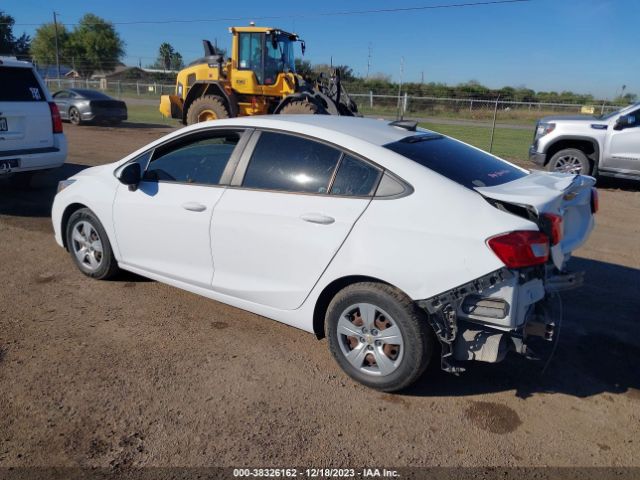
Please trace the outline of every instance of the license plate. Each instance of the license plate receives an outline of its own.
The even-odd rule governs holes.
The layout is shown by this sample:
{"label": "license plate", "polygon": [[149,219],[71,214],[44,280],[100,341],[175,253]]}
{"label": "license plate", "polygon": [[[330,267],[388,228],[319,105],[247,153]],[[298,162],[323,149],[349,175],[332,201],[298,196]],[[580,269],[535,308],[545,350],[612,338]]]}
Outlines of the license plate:
{"label": "license plate", "polygon": [[6,118],[0,117],[0,131],[6,131],[8,130],[8,126]]}
{"label": "license plate", "polygon": [[20,164],[18,159],[8,159],[6,160],[0,160],[0,172],[7,171],[9,171],[14,168],[19,168]]}

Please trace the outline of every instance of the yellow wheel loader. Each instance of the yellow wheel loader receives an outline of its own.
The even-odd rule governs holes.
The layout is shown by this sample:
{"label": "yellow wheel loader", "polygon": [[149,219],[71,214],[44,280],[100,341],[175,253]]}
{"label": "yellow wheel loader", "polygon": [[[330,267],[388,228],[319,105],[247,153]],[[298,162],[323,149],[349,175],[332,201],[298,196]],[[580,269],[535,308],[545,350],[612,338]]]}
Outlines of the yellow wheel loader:
{"label": "yellow wheel loader", "polygon": [[240,116],[268,114],[324,114],[358,116],[357,106],[344,90],[337,69],[328,77],[322,76],[311,83],[295,72],[294,45],[298,42],[304,55],[305,43],[296,35],[276,28],[252,26],[246,27],[231,27],[232,41],[231,58],[225,59],[208,41],[204,40],[204,57],[193,62],[177,74],[175,95],[162,95],[160,103],[160,112],[166,117],[178,119],[184,124],[191,124],[203,121]]}

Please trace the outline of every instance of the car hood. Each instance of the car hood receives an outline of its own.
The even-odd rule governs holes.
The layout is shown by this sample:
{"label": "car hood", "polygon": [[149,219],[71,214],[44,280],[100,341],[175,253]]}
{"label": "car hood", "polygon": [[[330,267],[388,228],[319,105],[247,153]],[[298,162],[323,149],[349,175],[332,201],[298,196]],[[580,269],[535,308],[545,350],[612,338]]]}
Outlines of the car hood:
{"label": "car hood", "polygon": [[538,121],[541,123],[551,123],[559,121],[581,122],[588,123],[592,123],[595,121],[599,121],[597,117],[593,116],[583,115],[574,115],[572,116],[550,116],[544,117]]}

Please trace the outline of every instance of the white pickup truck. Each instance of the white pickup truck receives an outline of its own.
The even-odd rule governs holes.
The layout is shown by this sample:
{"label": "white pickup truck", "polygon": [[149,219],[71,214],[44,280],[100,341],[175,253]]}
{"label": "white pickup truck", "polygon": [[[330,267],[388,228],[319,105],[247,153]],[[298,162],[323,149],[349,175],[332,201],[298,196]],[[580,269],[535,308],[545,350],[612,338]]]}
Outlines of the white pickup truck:
{"label": "white pickup truck", "polygon": [[601,117],[585,116],[552,116],[543,118],[537,122],[533,143],[528,153],[531,161],[552,171],[605,176],[640,180],[640,103],[636,103],[622,109]]}
{"label": "white pickup truck", "polygon": [[0,178],[11,176],[13,181],[28,184],[32,172],[63,166],[67,153],[67,145],[58,109],[46,87],[30,63],[4,57],[0,57]]}

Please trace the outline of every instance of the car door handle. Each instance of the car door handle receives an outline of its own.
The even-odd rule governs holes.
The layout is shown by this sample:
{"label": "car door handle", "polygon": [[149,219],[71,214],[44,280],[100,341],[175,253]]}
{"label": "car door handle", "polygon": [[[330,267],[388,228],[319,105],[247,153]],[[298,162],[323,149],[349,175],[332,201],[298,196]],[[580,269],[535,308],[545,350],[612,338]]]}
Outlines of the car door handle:
{"label": "car door handle", "polygon": [[195,212],[200,212],[205,211],[207,207],[205,205],[195,202],[188,202],[181,204],[183,209]]}
{"label": "car door handle", "polygon": [[309,213],[303,214],[300,218],[306,222],[324,225],[328,225],[334,223],[335,219],[329,216],[317,213]]}

